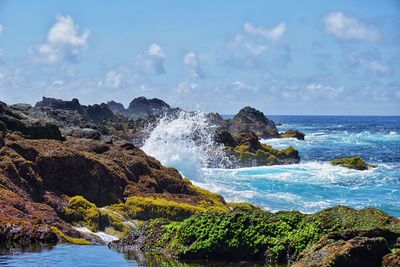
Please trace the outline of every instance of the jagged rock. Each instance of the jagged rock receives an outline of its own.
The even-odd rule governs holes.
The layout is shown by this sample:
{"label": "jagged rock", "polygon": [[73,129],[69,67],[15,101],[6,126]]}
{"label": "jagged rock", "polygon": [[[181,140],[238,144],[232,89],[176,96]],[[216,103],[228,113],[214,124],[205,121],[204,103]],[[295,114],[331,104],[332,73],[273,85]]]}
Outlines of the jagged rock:
{"label": "jagged rock", "polygon": [[126,109],[126,114],[131,118],[146,118],[152,116],[161,116],[164,114],[166,114],[171,111],[171,107],[168,104],[161,100],[156,98],[150,99],[148,99],[144,97],[138,97],[131,101],[127,110]]}
{"label": "jagged rock", "polygon": [[26,136],[30,138],[37,139],[49,139],[62,140],[63,138],[59,129],[56,125],[49,122],[45,120],[37,119],[27,115],[19,110],[12,107],[8,107],[5,103],[0,102],[0,121],[3,126],[3,130],[7,129],[11,131],[15,131],[20,132]]}
{"label": "jagged rock", "polygon": [[286,132],[282,133],[280,133],[280,137],[283,138],[295,138],[299,140],[304,140],[305,134],[297,130],[290,129],[292,130],[287,130]]}
{"label": "jagged rock", "polygon": [[268,119],[262,112],[255,109],[251,107],[245,107],[239,111],[239,113],[234,116],[231,120],[227,122],[229,131],[232,134],[237,134],[245,132],[253,131],[261,138],[270,138],[279,137],[279,134],[275,124],[273,121]]}
{"label": "jagged rock", "polygon": [[68,110],[81,111],[81,106],[78,99],[75,98],[70,101],[65,101],[60,99],[50,98],[43,97],[42,101],[37,102],[35,106],[37,108],[43,108],[45,107],[55,109]]}
{"label": "jagged rock", "polygon": [[110,101],[108,102],[107,103],[107,104],[114,113],[125,114],[126,111],[124,106],[123,105],[123,104],[115,102],[116,101]]}
{"label": "jagged rock", "polygon": [[93,105],[89,105],[86,109],[87,114],[90,119],[94,122],[99,124],[103,122],[105,120],[113,121],[113,120],[117,119],[117,117],[110,108],[107,104],[101,103],[103,104],[98,105],[98,104]]}

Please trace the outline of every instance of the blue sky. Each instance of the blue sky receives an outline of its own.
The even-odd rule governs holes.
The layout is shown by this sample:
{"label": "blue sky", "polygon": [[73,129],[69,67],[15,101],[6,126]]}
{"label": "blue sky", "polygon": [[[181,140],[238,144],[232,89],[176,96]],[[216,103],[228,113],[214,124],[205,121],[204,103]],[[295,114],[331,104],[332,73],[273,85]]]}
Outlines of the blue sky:
{"label": "blue sky", "polygon": [[158,97],[173,105],[192,110],[216,111],[225,114],[236,113],[242,106],[251,105],[269,114],[374,115],[400,115],[400,2],[395,0],[371,1],[311,1],[231,1],[73,1],[8,1],[0,0],[0,100],[10,103],[26,102],[33,104],[44,96],[68,99],[75,97],[85,104],[99,103],[113,99],[126,105],[136,96]]}

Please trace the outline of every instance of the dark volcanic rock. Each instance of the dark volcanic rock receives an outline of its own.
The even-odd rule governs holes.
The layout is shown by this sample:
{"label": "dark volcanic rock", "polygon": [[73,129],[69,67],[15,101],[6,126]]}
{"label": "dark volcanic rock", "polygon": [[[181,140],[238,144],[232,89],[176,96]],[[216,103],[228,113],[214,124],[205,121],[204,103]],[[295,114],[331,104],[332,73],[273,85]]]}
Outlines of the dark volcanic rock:
{"label": "dark volcanic rock", "polygon": [[152,116],[161,116],[171,111],[171,107],[168,104],[161,100],[156,98],[150,99],[144,98],[146,97],[138,97],[131,101],[131,102],[126,112],[127,115],[132,118],[146,118]]}
{"label": "dark volcanic rock", "polygon": [[259,137],[264,138],[270,138],[279,137],[279,134],[275,124],[273,121],[268,119],[262,112],[255,109],[251,107],[246,107],[241,109],[238,114],[233,117],[228,123],[228,129],[231,134],[237,134],[252,131],[256,133]]}
{"label": "dark volcanic rock", "polygon": [[98,105],[98,104],[93,105],[89,105],[86,109],[86,111],[88,118],[94,122],[99,124],[103,122],[104,121],[113,121],[117,119],[117,117],[110,108],[107,104],[101,103],[103,104]]}
{"label": "dark volcanic rock", "polygon": [[7,130],[20,132],[29,138],[38,139],[51,139],[62,140],[63,138],[59,129],[56,125],[52,123],[42,119],[37,119],[28,115],[27,115],[14,107],[9,107],[4,103],[0,102],[0,121],[3,126]]}
{"label": "dark volcanic rock", "polygon": [[81,111],[81,106],[78,99],[72,99],[72,101],[66,101],[59,99],[49,98],[43,97],[42,101],[36,103],[35,107],[38,108],[48,107],[49,108],[55,109],[70,110]]}
{"label": "dark volcanic rock", "polygon": [[114,113],[125,114],[126,111],[124,106],[123,105],[123,104],[115,102],[116,101],[110,101],[108,102],[107,103],[107,104]]}

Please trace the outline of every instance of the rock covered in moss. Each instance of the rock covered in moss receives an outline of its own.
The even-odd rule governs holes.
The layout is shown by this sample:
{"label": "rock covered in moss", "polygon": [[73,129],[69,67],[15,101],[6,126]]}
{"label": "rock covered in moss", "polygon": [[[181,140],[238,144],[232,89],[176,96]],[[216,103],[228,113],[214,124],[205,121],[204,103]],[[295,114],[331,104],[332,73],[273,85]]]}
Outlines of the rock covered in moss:
{"label": "rock covered in moss", "polygon": [[[146,223],[127,237],[119,242],[114,242],[111,247],[127,252],[132,249],[138,249],[187,260],[201,259],[220,260],[247,260],[264,261],[268,263],[292,263],[300,259],[297,266],[320,266],[326,258],[334,263],[351,263],[355,262],[364,263],[366,259],[372,262],[382,261],[383,257],[390,252],[389,248],[400,235],[400,220],[376,210],[369,209],[357,210],[344,207],[336,207],[313,214],[308,215],[297,212],[283,212],[273,213],[247,207],[226,213],[203,213],[197,214],[181,222],[171,222],[167,220],[153,220]],[[360,224],[347,224],[348,216]],[[337,232],[326,235],[332,231],[330,222],[334,224]],[[336,266],[357,266],[355,265],[332,265]]]}
{"label": "rock covered in moss", "polygon": [[362,158],[358,156],[353,156],[355,157],[341,158],[332,160],[331,163],[333,165],[339,165],[350,169],[363,170],[367,170],[373,168],[374,168],[374,166],[370,164],[367,164]]}
{"label": "rock covered in moss", "polygon": [[297,130],[290,129],[292,130],[288,130],[282,133],[280,133],[280,137],[283,138],[295,138],[299,140],[304,140],[305,136],[305,134]]}

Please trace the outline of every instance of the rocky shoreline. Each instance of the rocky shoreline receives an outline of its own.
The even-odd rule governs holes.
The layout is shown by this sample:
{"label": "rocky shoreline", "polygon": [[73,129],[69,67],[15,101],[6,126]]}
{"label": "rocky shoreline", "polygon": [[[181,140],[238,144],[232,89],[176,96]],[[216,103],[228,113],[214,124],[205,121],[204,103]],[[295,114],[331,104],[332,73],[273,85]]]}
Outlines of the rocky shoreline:
{"label": "rocky shoreline", "polygon": [[[187,178],[183,178],[176,169],[165,167],[156,159],[144,153],[138,146],[140,139],[145,138],[147,131],[156,125],[161,116],[174,116],[183,110],[172,108],[162,100],[141,98],[133,100],[128,109],[115,102],[89,106],[81,105],[77,99],[70,101],[45,98],[33,107],[25,104],[10,105],[0,102],[0,244],[14,247],[22,247],[34,244],[56,244],[60,242],[79,244],[104,244],[97,232],[117,236],[121,239],[110,243],[110,248],[127,253],[134,250],[161,255],[180,260],[197,259],[237,261],[259,261],[271,264],[295,264],[292,266],[399,266],[400,256],[400,220],[376,209],[369,208],[358,210],[342,206],[326,209],[314,214],[284,211],[272,213],[245,203],[227,203],[223,197],[193,185]],[[289,147],[280,151],[260,142],[264,138],[291,138],[304,139],[304,134],[295,130],[279,133],[274,122],[261,112],[247,106],[230,120],[225,120],[218,114],[213,113],[207,114],[211,126],[216,128],[215,143],[223,145],[227,155],[235,159],[233,167],[245,167],[282,164],[296,164],[301,160],[297,150]],[[359,159],[352,159],[349,166],[361,167]],[[79,231],[83,227],[89,231]]]}

